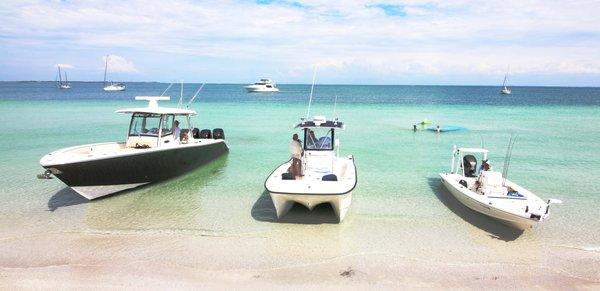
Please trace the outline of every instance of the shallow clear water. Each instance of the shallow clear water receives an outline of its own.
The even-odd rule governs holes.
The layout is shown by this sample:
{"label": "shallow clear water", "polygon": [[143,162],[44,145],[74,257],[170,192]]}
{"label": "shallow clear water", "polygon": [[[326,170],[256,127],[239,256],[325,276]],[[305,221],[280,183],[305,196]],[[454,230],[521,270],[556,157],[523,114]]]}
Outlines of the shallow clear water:
{"label": "shallow clear water", "polygon": [[[330,224],[329,208],[323,207],[315,211],[327,217],[321,221],[302,208],[295,208],[285,223],[272,223],[272,206],[264,190],[264,180],[271,171],[288,157],[288,141],[294,131],[292,125],[305,115],[309,85],[280,85],[281,92],[274,94],[247,94],[240,85],[207,84],[192,107],[199,113],[194,126],[201,128],[223,127],[230,150],[228,155],[183,177],[91,202],[79,197],[58,180],[37,180],[35,175],[42,172],[38,160],[46,153],[67,146],[124,139],[130,117],[113,113],[118,108],[144,106],[134,95],[159,95],[169,84],[151,83],[131,83],[125,92],[103,93],[100,83],[73,83],[73,90],[60,91],[49,82],[0,82],[0,120],[3,126],[0,142],[0,186],[0,229],[6,236],[44,231],[173,232],[208,233],[227,235],[287,235],[312,234],[335,241],[351,249],[370,250],[414,248],[423,242],[433,248],[445,244],[459,244],[465,248],[476,249],[482,246],[499,246],[497,240],[487,240],[490,234],[526,247],[557,245],[596,250],[600,247],[599,187],[595,180],[600,176],[600,88],[515,87],[511,96],[501,96],[497,87],[417,86],[316,86],[311,115],[333,115],[333,99],[338,96],[337,115],[348,127],[337,135],[341,140],[341,153],[355,155],[359,180],[348,217],[341,225]],[[482,141],[491,152],[491,163],[500,170],[510,135],[517,137],[508,177],[542,197],[562,199],[565,204],[552,206],[550,218],[537,229],[514,235],[503,226],[461,207],[440,184],[437,173],[449,170],[452,146],[480,146]],[[434,124],[462,125],[469,130],[439,134],[426,131],[412,132],[412,125],[427,117]],[[185,84],[187,100],[199,84]],[[175,86],[167,95],[176,95],[170,103],[175,106],[180,90]],[[352,239],[363,240],[365,244],[348,246],[345,242]]]}

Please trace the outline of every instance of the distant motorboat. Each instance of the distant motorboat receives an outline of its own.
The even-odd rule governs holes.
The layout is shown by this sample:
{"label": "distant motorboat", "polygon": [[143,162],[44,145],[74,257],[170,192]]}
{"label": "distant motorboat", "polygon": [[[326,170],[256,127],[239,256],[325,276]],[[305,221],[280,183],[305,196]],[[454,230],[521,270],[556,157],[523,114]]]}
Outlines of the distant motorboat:
{"label": "distant motorboat", "polygon": [[57,79],[56,84],[59,89],[71,89],[72,87],[68,80],[66,71],[64,71],[64,82],[62,79],[61,68],[62,67],[58,66],[58,75]]}
{"label": "distant motorboat", "polygon": [[107,78],[108,64],[110,55],[107,55],[106,58],[105,66],[104,79],[103,84],[104,82],[103,90],[107,92],[113,92],[122,91],[126,90],[126,85],[123,83],[115,82],[111,81],[108,84],[106,80]]}
{"label": "distant motorboat", "polygon": [[508,69],[507,72],[505,75],[501,91],[499,92],[503,95],[507,95],[511,94],[511,89],[507,86],[508,76]]}
{"label": "distant motorboat", "polygon": [[255,83],[251,85],[245,86],[245,89],[249,92],[278,92],[279,90],[276,85],[271,79],[263,78],[264,79],[260,79],[260,81]]}
{"label": "distant motorboat", "polygon": [[[453,150],[451,169],[449,173],[439,173],[442,183],[457,200],[469,208],[480,213],[495,219],[504,224],[522,230],[530,228],[548,218],[550,205],[554,203],[563,203],[558,199],[550,199],[546,202],[528,190],[507,179],[501,172],[493,171],[487,162],[488,156],[488,150],[481,148],[459,148],[455,146]],[[477,159],[475,155],[481,155],[482,167],[477,171]],[[489,166],[484,167],[484,163]]]}

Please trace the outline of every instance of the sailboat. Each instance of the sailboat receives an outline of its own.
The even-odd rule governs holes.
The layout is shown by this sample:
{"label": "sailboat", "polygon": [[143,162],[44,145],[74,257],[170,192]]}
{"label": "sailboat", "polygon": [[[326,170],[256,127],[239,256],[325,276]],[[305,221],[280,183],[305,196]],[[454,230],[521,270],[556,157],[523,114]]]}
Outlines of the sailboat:
{"label": "sailboat", "polygon": [[61,69],[59,65],[58,67],[58,79],[56,84],[59,89],[71,89],[72,87],[70,83],[68,82],[67,75],[66,71],[64,72],[65,78],[64,82],[62,79]]}
{"label": "sailboat", "polygon": [[508,73],[508,69],[507,72],[505,75],[503,83],[503,87],[500,92],[503,95],[507,95],[511,94],[511,89],[507,87]]}
{"label": "sailboat", "polygon": [[126,89],[126,85],[123,83],[115,83],[111,81],[109,82],[111,83],[107,83],[106,79],[107,75],[108,64],[110,55],[107,55],[105,64],[104,81],[103,80],[104,85],[103,90],[107,92],[110,92],[123,91]]}

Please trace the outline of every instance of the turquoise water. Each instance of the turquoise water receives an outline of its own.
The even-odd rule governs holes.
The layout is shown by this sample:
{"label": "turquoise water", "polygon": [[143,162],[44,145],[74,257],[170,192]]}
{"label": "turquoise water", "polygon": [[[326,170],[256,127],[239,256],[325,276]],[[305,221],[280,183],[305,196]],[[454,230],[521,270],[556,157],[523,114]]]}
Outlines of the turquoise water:
{"label": "turquoise water", "polygon": [[[71,91],[60,91],[48,82],[34,83],[0,82],[0,120],[4,126],[1,134],[0,185],[0,229],[5,236],[50,231],[171,232],[210,233],[230,235],[275,234],[292,235],[313,230],[323,236],[352,237],[371,242],[351,247],[363,250],[416,247],[420,239],[399,246],[386,239],[390,236],[418,236],[430,242],[430,253],[443,244],[458,244],[472,250],[485,246],[498,247],[509,241],[522,247],[547,246],[564,246],[597,251],[600,247],[599,187],[595,180],[600,176],[600,88],[567,88],[515,87],[511,96],[501,96],[497,87],[393,86],[316,86],[311,115],[333,115],[333,99],[338,96],[337,115],[348,127],[339,134],[342,154],[355,155],[359,180],[348,217],[341,225],[331,224],[326,206],[316,210],[325,220],[312,218],[312,213],[297,207],[283,223],[272,223],[272,207],[264,190],[264,180],[271,171],[289,157],[287,146],[295,122],[306,115],[309,85],[280,85],[281,92],[276,94],[247,94],[240,85],[208,84],[191,107],[199,113],[194,126],[201,128],[223,127],[231,152],[214,163],[180,178],[91,202],[81,199],[58,180],[37,180],[35,175],[42,172],[38,160],[46,153],[67,146],[124,139],[130,117],[113,113],[118,108],[144,106],[132,98],[137,95],[159,95],[169,84],[151,83],[131,83],[125,92],[109,94],[101,91],[101,83],[75,83]],[[552,206],[550,218],[538,228],[522,233],[514,233],[490,220],[460,207],[440,185],[437,173],[449,170],[452,146],[480,146],[482,141],[491,152],[491,164],[500,170],[510,135],[517,137],[508,177],[542,197],[562,199],[565,204]],[[462,125],[469,130],[441,134],[425,131],[412,132],[412,125],[424,118],[438,124]],[[187,100],[199,84],[186,84]],[[167,94],[179,96],[178,87]]]}

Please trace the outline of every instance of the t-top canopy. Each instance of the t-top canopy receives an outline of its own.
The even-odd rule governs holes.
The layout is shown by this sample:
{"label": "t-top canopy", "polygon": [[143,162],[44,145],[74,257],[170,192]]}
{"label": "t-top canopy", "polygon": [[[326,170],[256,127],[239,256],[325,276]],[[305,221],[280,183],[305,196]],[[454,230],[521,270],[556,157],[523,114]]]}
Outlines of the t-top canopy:
{"label": "t-top canopy", "polygon": [[477,153],[482,153],[487,154],[489,151],[487,149],[479,148],[458,148],[457,151],[460,152]]}
{"label": "t-top canopy", "polygon": [[117,110],[116,113],[140,113],[161,114],[190,115],[194,115],[198,114],[195,111],[181,108],[162,107],[158,106],[158,101],[166,101],[170,100],[170,96],[136,96],[135,100],[148,100],[148,107],[133,108],[123,109]]}
{"label": "t-top canopy", "polygon": [[315,116],[313,119],[309,120],[302,120],[302,122],[296,125],[295,128],[313,128],[317,127],[324,128],[339,128],[343,129],[345,128],[344,124],[336,119],[334,120],[328,120],[323,116]]}

